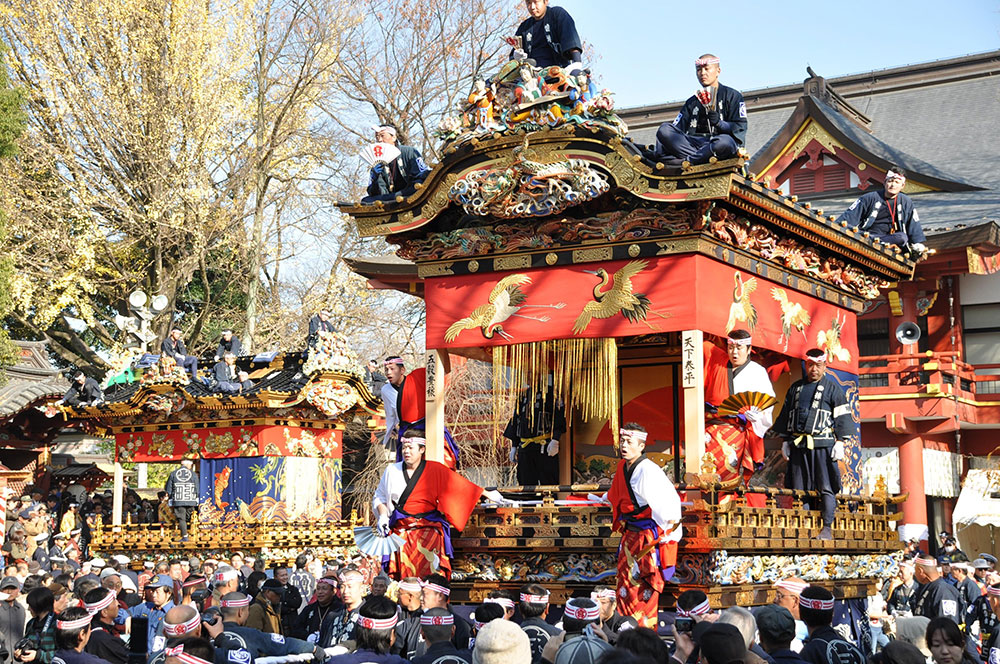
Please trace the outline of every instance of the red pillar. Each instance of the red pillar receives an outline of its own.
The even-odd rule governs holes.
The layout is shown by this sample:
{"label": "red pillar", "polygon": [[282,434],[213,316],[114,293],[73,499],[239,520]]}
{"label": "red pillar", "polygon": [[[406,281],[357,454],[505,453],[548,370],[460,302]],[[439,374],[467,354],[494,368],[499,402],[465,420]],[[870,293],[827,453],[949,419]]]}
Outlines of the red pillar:
{"label": "red pillar", "polygon": [[899,447],[899,458],[900,486],[901,492],[909,494],[902,506],[903,518],[899,533],[905,539],[918,538],[924,540],[928,537],[928,518],[926,506],[926,498],[924,490],[923,451],[923,441],[918,435],[904,442]]}

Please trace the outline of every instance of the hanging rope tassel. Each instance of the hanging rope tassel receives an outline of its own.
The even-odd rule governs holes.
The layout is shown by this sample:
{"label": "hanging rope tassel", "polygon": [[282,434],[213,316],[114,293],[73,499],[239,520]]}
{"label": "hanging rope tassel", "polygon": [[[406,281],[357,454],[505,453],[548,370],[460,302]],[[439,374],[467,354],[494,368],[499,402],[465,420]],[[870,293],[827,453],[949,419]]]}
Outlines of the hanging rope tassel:
{"label": "hanging rope tassel", "polygon": [[[617,449],[618,439],[618,409],[617,344],[615,338],[573,338],[524,343],[493,347],[494,439],[500,441],[503,427],[499,415],[507,404],[514,403],[526,385],[530,404],[537,395],[544,395],[548,389],[548,374],[553,373],[553,398],[562,400],[585,421],[608,421]],[[529,417],[533,418],[533,408],[528,408]]]}

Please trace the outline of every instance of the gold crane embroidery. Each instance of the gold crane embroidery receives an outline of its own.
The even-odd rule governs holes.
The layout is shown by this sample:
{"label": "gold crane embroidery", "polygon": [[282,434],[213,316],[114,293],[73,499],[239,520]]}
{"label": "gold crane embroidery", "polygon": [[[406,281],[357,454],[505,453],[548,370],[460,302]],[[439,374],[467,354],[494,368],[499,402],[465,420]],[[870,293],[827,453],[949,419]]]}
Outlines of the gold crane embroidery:
{"label": "gold crane embroidery", "polygon": [[[651,302],[645,294],[633,292],[631,279],[647,267],[647,261],[639,260],[630,262],[614,273],[613,278],[603,267],[595,271],[587,270],[583,271],[599,277],[601,281],[593,289],[594,301],[588,302],[575,322],[573,329],[573,334],[580,334],[586,330],[592,319],[608,319],[620,313],[624,317],[631,323],[642,322],[652,329],[656,329],[645,319],[651,313],[666,319],[671,315],[650,309]],[[609,283],[611,288],[603,290]]]}
{"label": "gold crane embroidery", "polygon": [[735,287],[733,293],[733,298],[726,327],[727,334],[733,330],[738,322],[745,322],[749,328],[749,331],[753,331],[757,324],[757,312],[749,297],[757,289],[757,281],[755,277],[751,277],[744,283],[739,272],[734,272],[734,279]]}
{"label": "gold crane embroidery", "polygon": [[841,335],[843,323],[840,319],[840,315],[838,312],[833,320],[831,320],[831,326],[829,330],[820,330],[817,334],[817,346],[826,351],[827,361],[831,361],[838,360],[845,363],[851,361],[851,354],[849,349],[843,347],[841,343]]}
{"label": "gold crane embroidery", "polygon": [[787,350],[791,332],[793,328],[801,332],[804,340],[808,340],[804,329],[811,324],[811,318],[809,314],[800,303],[790,301],[786,292],[782,289],[774,287],[770,290],[773,297],[779,304],[781,309],[782,334],[778,342],[783,344],[783,349]]}
{"label": "gold crane embroidery", "polygon": [[512,336],[504,331],[502,324],[511,317],[516,317],[543,322],[551,320],[548,316],[535,317],[516,313],[522,309],[528,307],[562,309],[566,303],[548,304],[525,304],[526,297],[521,287],[532,282],[531,278],[523,274],[513,274],[501,279],[491,291],[487,303],[475,308],[470,315],[451,324],[445,334],[445,341],[451,343],[463,330],[480,328],[484,337],[489,339],[498,334],[505,339],[512,340]]}

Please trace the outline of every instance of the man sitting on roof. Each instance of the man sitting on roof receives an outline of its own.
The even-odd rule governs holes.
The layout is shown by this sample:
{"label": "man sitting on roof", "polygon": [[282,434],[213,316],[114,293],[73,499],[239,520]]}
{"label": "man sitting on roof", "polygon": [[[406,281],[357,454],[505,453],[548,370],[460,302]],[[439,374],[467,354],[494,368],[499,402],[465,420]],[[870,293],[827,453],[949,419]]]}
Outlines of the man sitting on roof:
{"label": "man sitting on roof", "polygon": [[226,394],[236,394],[240,392],[242,388],[241,382],[235,362],[237,356],[232,352],[225,352],[222,361],[220,361],[213,367],[214,391]]}
{"label": "man sitting on roof", "polygon": [[531,58],[539,68],[558,66],[572,70],[581,69],[582,43],[572,18],[566,10],[561,7],[549,7],[549,0],[524,0],[529,16],[518,26],[514,38],[507,41],[516,48],[511,52],[511,59],[525,60]]}
{"label": "man sitting on roof", "polygon": [[669,165],[678,166],[685,161],[694,164],[708,163],[713,156],[720,160],[735,157],[740,147],[744,145],[747,128],[746,108],[742,94],[735,89],[722,85],[718,81],[721,70],[719,58],[711,54],[704,54],[695,61],[696,75],[702,87],[698,92],[687,100],[674,120],[661,125],[657,132],[656,157]]}
{"label": "man sitting on roof", "polygon": [[86,376],[82,371],[78,371],[75,375],[72,383],[62,400],[63,404],[73,407],[84,407],[97,404],[103,401],[104,397],[99,384],[94,378]]}
{"label": "man sitting on roof", "polygon": [[222,332],[214,358],[216,362],[222,360],[226,352],[231,352],[238,357],[242,352],[242,345],[240,339],[234,335],[232,329],[226,328]]}
{"label": "man sitting on roof", "polygon": [[926,252],[925,237],[918,215],[910,198],[901,192],[906,182],[905,172],[897,166],[892,166],[886,173],[883,190],[865,193],[859,198],[838,218],[836,222],[846,222],[851,226],[870,233],[871,237],[877,239],[884,244],[890,244],[908,248],[911,255],[920,256]]}
{"label": "man sitting on roof", "polygon": [[370,180],[367,190],[368,196],[362,199],[362,203],[370,204],[379,201],[394,201],[398,195],[408,196],[416,191],[416,185],[423,182],[430,172],[419,150],[411,146],[397,144],[397,129],[391,125],[383,125],[375,128],[375,138],[377,142],[396,145],[400,152],[399,156],[389,164],[377,162],[370,171]]}

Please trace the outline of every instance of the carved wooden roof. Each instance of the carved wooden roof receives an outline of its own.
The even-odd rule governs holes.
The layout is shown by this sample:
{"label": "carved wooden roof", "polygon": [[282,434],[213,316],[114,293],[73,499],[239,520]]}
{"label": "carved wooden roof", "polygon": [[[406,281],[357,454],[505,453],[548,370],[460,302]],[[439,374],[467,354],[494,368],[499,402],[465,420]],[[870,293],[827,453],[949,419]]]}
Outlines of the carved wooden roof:
{"label": "carved wooden roof", "polygon": [[[876,292],[879,284],[911,277],[914,264],[894,246],[879,245],[864,234],[835,223],[833,216],[747,178],[742,158],[677,169],[652,161],[650,153],[598,127],[569,127],[530,133],[530,159],[545,164],[581,160],[608,179],[608,192],[554,215],[512,218],[469,214],[448,196],[454,184],[479,170],[501,171],[516,161],[515,150],[524,143],[524,133],[499,134],[451,146],[414,195],[383,205],[342,205],[340,209],[355,219],[361,236],[381,235],[398,246],[398,256],[416,263],[419,278],[519,269],[677,253],[702,253],[730,263],[762,264],[785,282],[804,279],[803,288],[827,300],[855,310]],[[382,265],[367,260],[353,267],[370,279],[380,280]],[[386,266],[386,275],[399,278],[400,264]]]}

